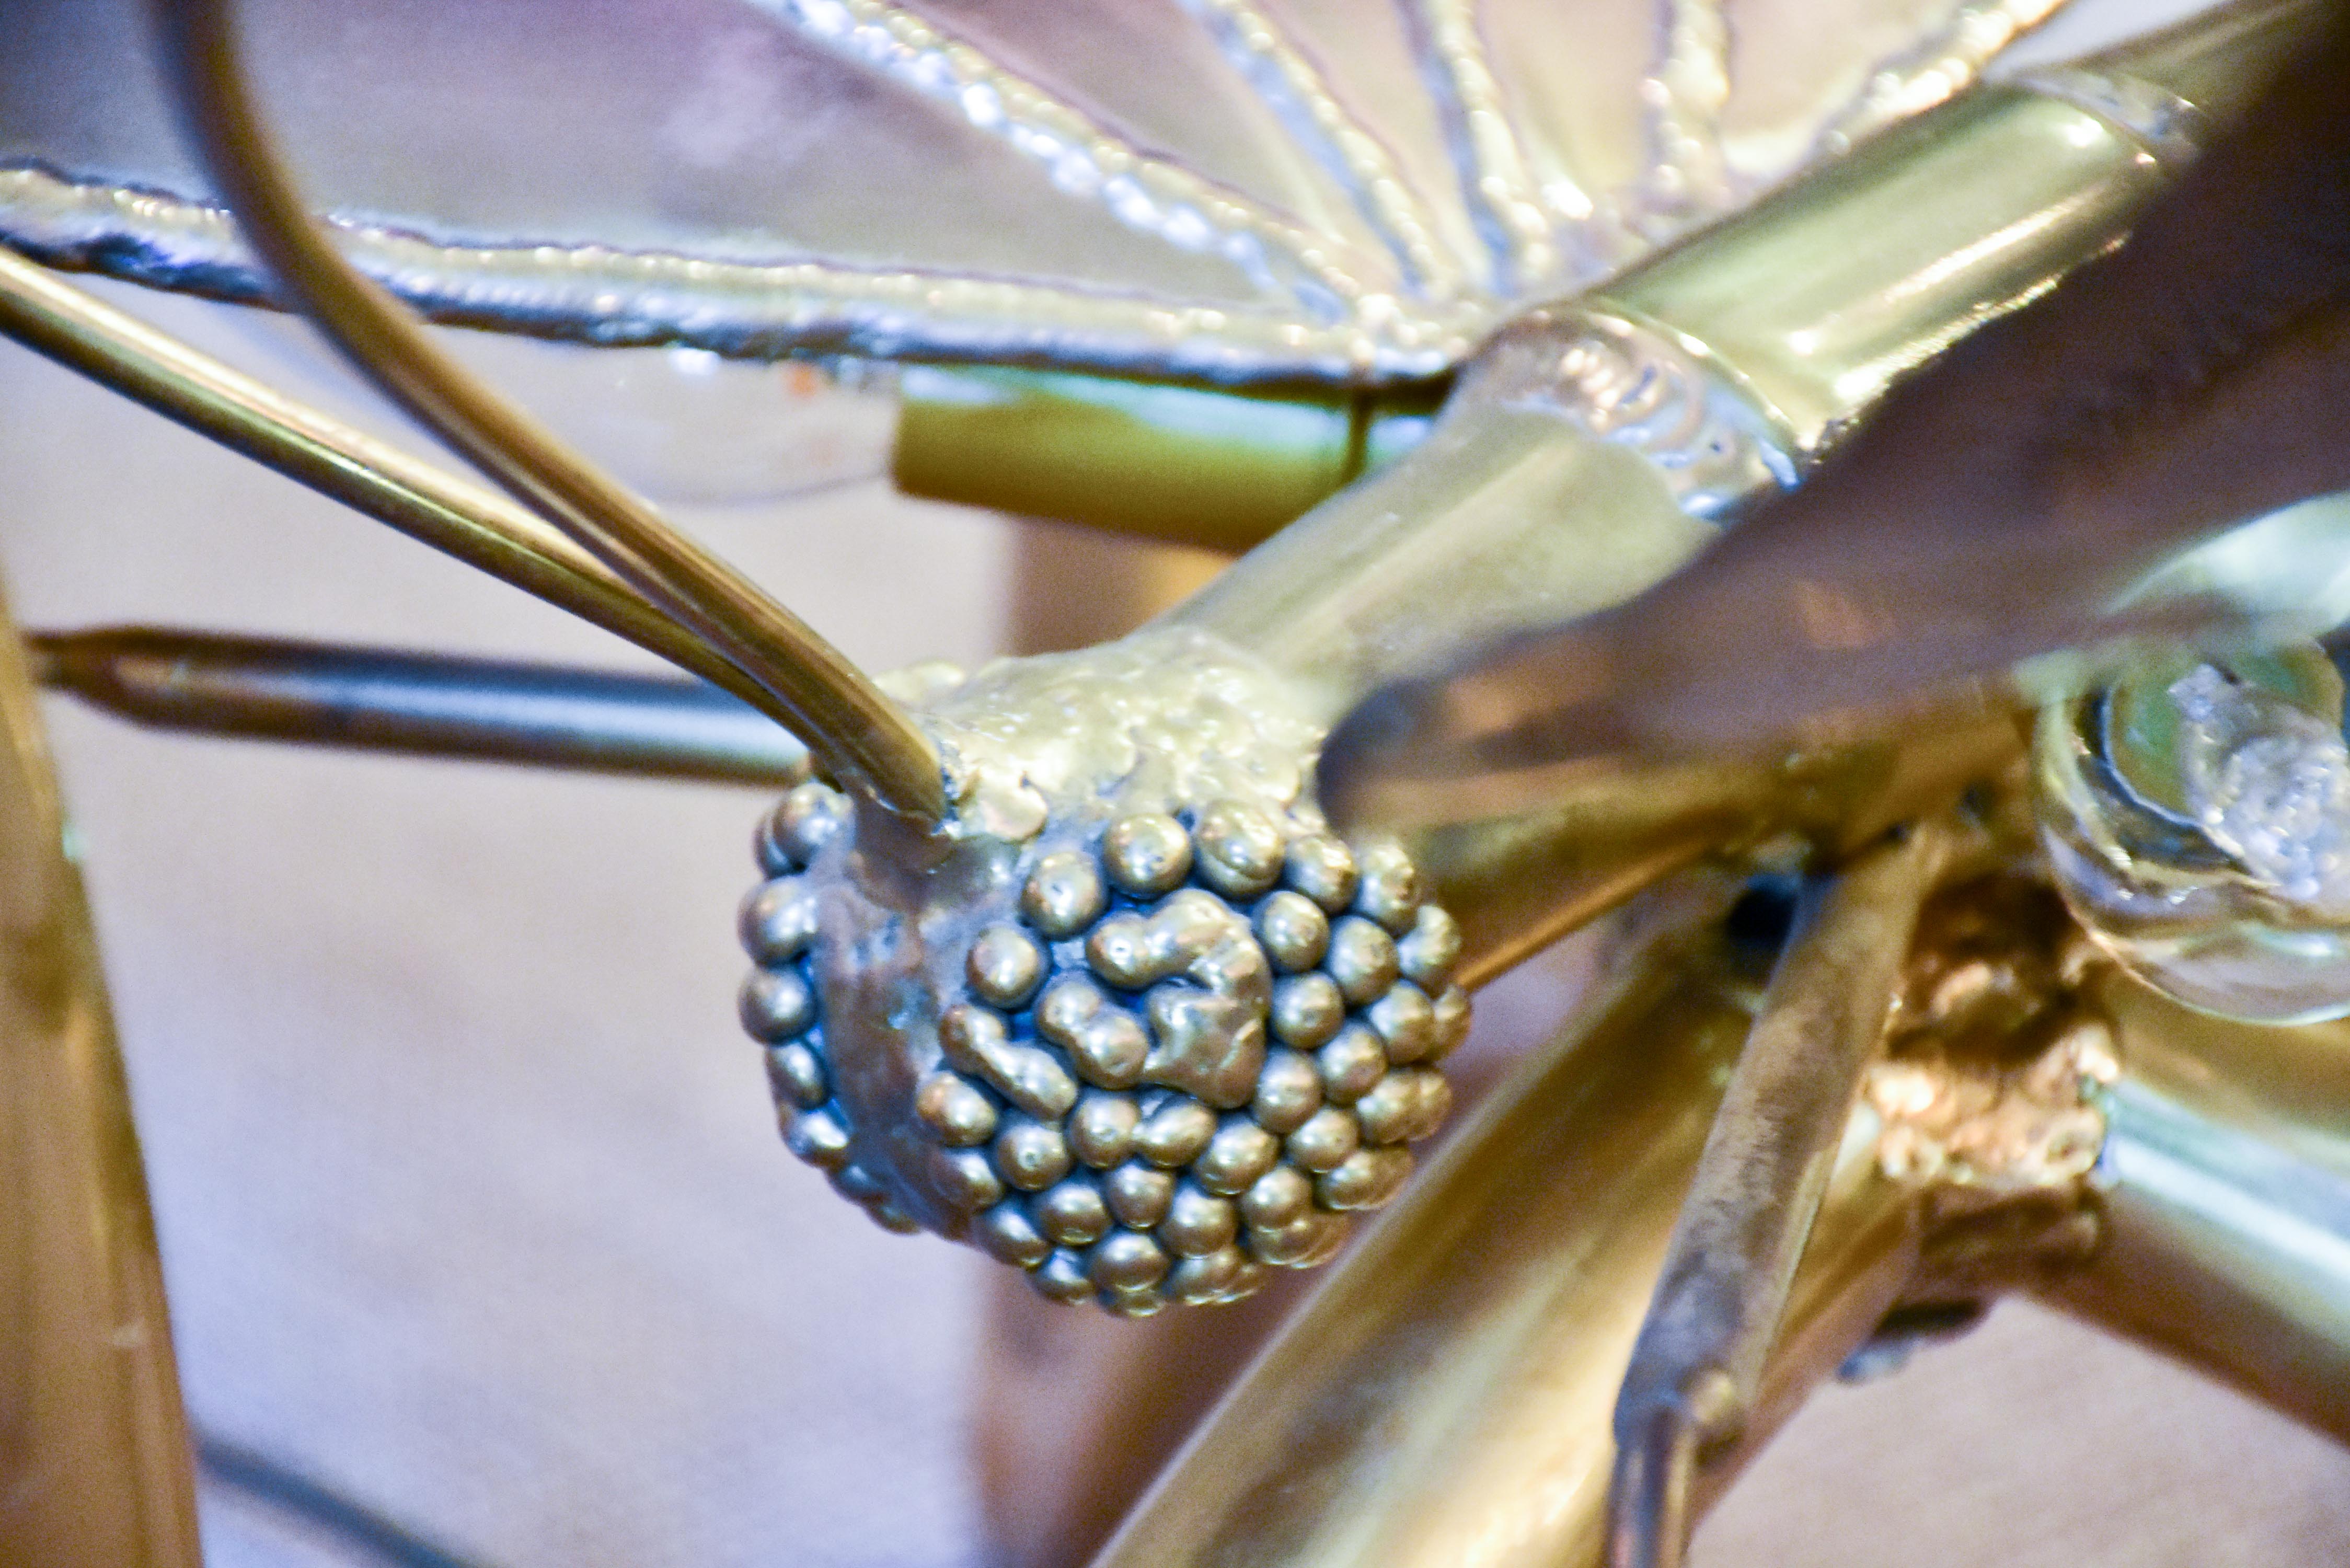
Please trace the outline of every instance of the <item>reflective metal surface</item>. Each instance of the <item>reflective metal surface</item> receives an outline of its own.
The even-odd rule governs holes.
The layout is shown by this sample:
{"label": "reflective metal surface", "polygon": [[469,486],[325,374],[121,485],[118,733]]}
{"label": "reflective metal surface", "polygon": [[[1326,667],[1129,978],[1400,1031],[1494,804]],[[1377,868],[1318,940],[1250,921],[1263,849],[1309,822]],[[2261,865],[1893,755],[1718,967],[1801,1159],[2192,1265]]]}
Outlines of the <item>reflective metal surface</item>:
{"label": "reflective metal surface", "polygon": [[12,626],[0,619],[0,1560],[44,1568],[194,1568],[200,1558],[188,1438],[181,1406],[162,1277],[126,1087],[78,873],[69,860],[36,699]]}
{"label": "reflective metal surface", "polygon": [[[1523,3],[1159,0],[1114,6],[697,0],[654,8],[533,3],[497,10],[379,1],[334,12],[264,0],[253,6],[257,66],[272,113],[369,271],[435,317],[597,341],[687,342],[729,353],[850,352],[1232,379],[1351,382],[1441,373],[1509,306],[1591,281],[1877,126],[1960,89],[2053,0],[1854,0],[1833,17],[1749,6],[1734,34],[1715,0],[1678,4],[1664,38],[1646,0],[1598,0],[1575,14],[1566,48],[1553,8]],[[151,28],[135,0],[28,0],[0,81],[0,234],[50,260],[235,297],[264,288],[173,131],[154,70]]]}
{"label": "reflective metal surface", "polygon": [[[1755,955],[1724,949],[1711,929],[1721,902],[1700,895],[1679,909],[1654,908],[1575,1025],[1520,1065],[1401,1202],[1321,1286],[1160,1480],[1097,1563],[1125,1568],[1148,1563],[1596,1563],[1613,1452],[1609,1410],[1729,1069],[1752,1023],[1762,976]],[[1866,1116],[1838,1157],[1747,1443],[1759,1442],[1814,1381],[1835,1368],[1895,1299],[1917,1253],[1915,1194],[1880,1174]],[[1732,1454],[1708,1487],[1737,1467]]]}
{"label": "reflective metal surface", "polygon": [[[1562,51],[1539,8],[1423,0],[1390,28],[1315,0],[1115,9],[772,0],[757,9],[872,111],[877,168],[991,170],[934,186],[980,200],[1014,190],[1069,223],[874,217],[842,181],[792,213],[857,255],[762,261],[773,228],[622,177],[601,207],[462,165],[342,224],[397,293],[473,323],[762,353],[829,347],[1022,365],[940,378],[911,410],[899,467],[1117,511],[1117,476],[1232,463],[1184,503],[1134,501],[1124,525],[1202,540],[1169,513],[1248,493],[1226,544],[1377,465],[1385,415],[1403,445],[1412,394],[1466,362],[1454,406],[1407,461],[1340,496],[1143,634],[1078,654],[845,688],[913,739],[879,770],[903,815],[801,781],[760,827],[742,1017],[763,1048],[792,1148],[890,1230],[928,1225],[1020,1266],[1039,1294],[1135,1316],[1249,1294],[1265,1270],[1331,1257],[1351,1216],[1389,1199],[1451,1096],[1436,1064],[1462,1037],[1466,986],[1639,890],[1617,961],[1578,1023],[1530,1062],[1314,1300],[1154,1493],[1104,1561],[1575,1563],[1604,1552],[1606,1477],[1658,1478],[1618,1561],[1669,1563],[1694,1516],[1815,1381],[1888,1321],[1960,1311],[2021,1281],[2169,1345],[2340,1431],[2342,1234],[2328,1053],[2242,1039],[2117,1062],[2104,1004],[2132,1038],[2173,1038],[2098,982],[2090,951],[2026,863],[1915,922],[1929,839],[1846,870],[1858,914],[1823,920],[1766,988],[1767,944],[1721,913],[1735,888],[1697,861],[1832,862],[2014,760],[2013,716],[1992,701],[1927,733],[1865,732],[1763,759],[1429,781],[1378,802],[1354,732],[1326,758],[1341,813],[1398,805],[1409,839],[1336,838],[1314,789],[1323,734],[1369,688],[1480,638],[1607,607],[1673,574],[1874,410],[1891,384],[2118,239],[2197,126],[2273,58],[2273,38],[2231,16],[2157,47],[1944,102],[2043,7],[2025,0],[1911,12],[1857,4],[1835,47],[1790,50],[1772,10],[1676,0],[1633,77],[1609,64],[1625,26]],[[671,685],[379,655],[113,636],[50,645],[50,675],[131,711],[315,741],[353,722],[397,748],[692,774],[792,767]],[[625,578],[720,642],[765,699],[792,682],[748,583],[720,584],[648,514],[598,533],[595,476],[524,459],[511,477],[617,564],[580,573],[421,471],[332,470],[354,451],[187,369],[49,300],[30,329],[197,423],[522,568],[590,603]],[[0,136],[105,151],[68,168],[0,171],[0,224],[50,259],[243,297],[257,279],[195,182],[151,197],[124,186],[141,128],[0,68]],[[370,366],[494,467],[536,440],[431,357],[336,260],[253,152],[217,159],[267,250]],[[1689,1355],[1648,1361],[1639,1312],[1702,1297],[1737,1318]],[[1878,122],[1930,112],[1736,221],[1706,223]],[[1076,365],[1252,384],[1245,391],[1041,376]],[[1638,103],[1610,129],[1563,86],[1587,68]],[[1602,293],[1515,317],[1471,360],[1471,343],[1523,299],[1607,275]],[[34,56],[115,25],[98,8],[29,29]],[[1388,121],[1354,95],[1402,71],[1431,80]],[[858,745],[783,701],[853,786]],[[510,213],[567,233],[546,248],[478,232]],[[266,42],[294,60],[338,57],[300,24]],[[357,160],[328,173],[338,204],[385,176]],[[1002,426],[941,410],[1012,389]],[[728,115],[704,102],[664,134],[716,137]],[[1863,1072],[1892,992],[1893,1049]],[[985,230],[932,272],[917,253]],[[1167,67],[1110,101],[1139,57]],[[1779,101],[1738,85],[1770,60]],[[250,141],[232,99],[208,122]],[[622,253],[619,233],[686,248]]]}
{"label": "reflective metal surface", "polygon": [[1765,1365],[1867,1065],[1884,1035],[1921,906],[1950,848],[1946,826],[1932,822],[1862,855],[1827,884],[1806,888],[1793,912],[1794,925],[1701,1152],[1613,1410],[1617,1461],[1609,1499],[1609,1562],[1617,1568],[1676,1568],[1688,1541],[1687,1491],[1699,1457],[1736,1437],[1756,1402]]}
{"label": "reflective metal surface", "polygon": [[747,679],[650,604],[594,557],[527,511],[493,492],[437,469],[273,389],[0,249],[0,331],[38,352],[247,457],[452,556],[740,693],[754,692]]}
{"label": "reflective metal surface", "polygon": [[2350,1025],[2337,1023],[2287,1029],[2248,1027],[2194,1013],[2117,976],[2100,999],[2114,1015],[2126,1071],[2101,1102],[2108,1130],[2092,1180],[2103,1240],[2085,1268],[2046,1275],[2036,1287],[2043,1298],[2211,1373],[2345,1440],[2350,1440]]}
{"label": "reflective metal surface", "polygon": [[707,683],[522,663],[136,628],[117,628],[68,633],[34,633],[28,638],[37,682],[136,722],[156,728],[408,754],[504,762],[556,768],[786,787],[809,776],[807,750],[772,720]]}
{"label": "reflective metal surface", "polygon": [[[2079,682],[2097,645],[2210,630],[2215,606],[2112,601],[2170,555],[2261,513],[2350,484],[2324,414],[2350,386],[2350,261],[2339,236],[2350,223],[2350,124],[2334,90],[2350,64],[2350,35],[2327,6],[2269,7],[2264,31],[2227,14],[2186,30],[2242,73],[2208,106],[2209,158],[2132,224],[2129,243],[2102,257],[2092,211],[2114,224],[2152,192],[2192,118],[2184,105],[2158,132],[2085,91],[1980,93],[1918,119],[1804,183],[1820,203],[1921,244],[1914,255],[1880,244],[1808,248],[1836,231],[1794,203],[1768,203],[1611,284],[1600,296],[1681,327],[1785,421],[1804,452],[1866,411],[1866,426],[1790,495],[1762,498],[1731,539],[1655,591],[1596,619],[1566,615],[1388,691],[1333,740],[1334,773],[1421,817],[1546,799],[1578,762],[1631,750],[1667,759],[1835,739],[1936,701],[2044,700]],[[1970,141],[1981,204],[1922,199],[1960,190]],[[1988,219],[1969,241],[1934,229],[1950,212]],[[2156,92],[2126,54],[2092,64]],[[1871,407],[1867,401],[1938,353],[1942,358]],[[1939,309],[1950,331],[1920,332],[1919,308]],[[2280,36],[2296,41],[2292,60],[2270,84]],[[2175,72],[2187,45],[2174,36],[2157,52]],[[2078,223],[2069,255],[2043,232]],[[1990,191],[2017,204],[1997,219]],[[1901,330],[1883,337],[1886,306]]]}

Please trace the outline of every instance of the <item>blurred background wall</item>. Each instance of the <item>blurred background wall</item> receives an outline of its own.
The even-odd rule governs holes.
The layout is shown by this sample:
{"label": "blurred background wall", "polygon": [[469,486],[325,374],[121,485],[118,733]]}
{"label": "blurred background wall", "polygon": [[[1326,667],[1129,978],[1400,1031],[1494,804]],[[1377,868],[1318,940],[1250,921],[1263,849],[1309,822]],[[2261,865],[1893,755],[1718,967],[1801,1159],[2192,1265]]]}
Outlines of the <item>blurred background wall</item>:
{"label": "blurred background wall", "polygon": [[[755,794],[154,737],[53,702],[49,716],[109,961],[154,1188],[189,1404],[204,1432],[482,1564],[935,1568],[989,1561],[983,1517],[1040,1559],[1074,1550],[1122,1483],[1089,1466],[1083,1393],[1125,1328],[991,1301],[991,1266],[966,1251],[878,1231],[777,1147],[758,1056],[733,1024],[733,905],[748,885]],[[1821,1395],[1700,1535],[1702,1564],[2074,1564],[2089,1568],[2350,1561],[2350,1455],[2188,1375],[2026,1306],[2006,1305],[1984,1329],[1887,1380]],[[0,558],[19,618],[43,628],[146,621],[633,666],[632,651],[0,345]],[[1104,636],[1201,568],[1053,528],[902,500],[868,483],[796,501],[685,508],[682,518],[870,667]],[[217,1568],[288,1568],[369,1560],[249,1490],[207,1484],[205,1540]],[[172,328],[357,415],[375,417],[281,325],[117,293]],[[991,1471],[996,1507],[984,1511],[972,1449],[982,1404],[1031,1391],[1056,1380],[1065,1420]],[[1485,1050],[1542,1028],[1566,994],[1555,974],[1494,998]],[[583,372],[496,350],[491,362],[563,412]],[[691,429],[721,415],[686,388],[630,402]]]}

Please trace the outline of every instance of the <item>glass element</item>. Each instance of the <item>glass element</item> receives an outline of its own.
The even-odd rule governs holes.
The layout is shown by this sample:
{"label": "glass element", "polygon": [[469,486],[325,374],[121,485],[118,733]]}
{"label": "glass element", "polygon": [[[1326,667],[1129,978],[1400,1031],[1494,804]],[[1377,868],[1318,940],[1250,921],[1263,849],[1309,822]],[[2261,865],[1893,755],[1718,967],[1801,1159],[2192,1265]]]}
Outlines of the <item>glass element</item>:
{"label": "glass element", "polygon": [[2198,661],[2191,654],[2152,662],[2100,692],[2043,711],[2035,742],[2034,771],[2043,840],[2060,888],[2083,925],[2124,964],[2166,994],[2200,1010],[2254,1022],[2297,1023],[2350,1015],[2350,752],[2344,736],[2344,679],[2334,659],[2315,643],[2303,643],[2274,652]]}

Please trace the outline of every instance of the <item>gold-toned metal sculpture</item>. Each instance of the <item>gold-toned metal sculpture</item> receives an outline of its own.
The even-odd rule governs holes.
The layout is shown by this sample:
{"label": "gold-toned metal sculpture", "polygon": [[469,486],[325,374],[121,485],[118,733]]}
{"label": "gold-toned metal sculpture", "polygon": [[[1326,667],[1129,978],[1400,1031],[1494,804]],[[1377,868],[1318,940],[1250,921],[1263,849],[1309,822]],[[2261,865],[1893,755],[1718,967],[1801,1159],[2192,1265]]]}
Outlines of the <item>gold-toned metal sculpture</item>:
{"label": "gold-toned metal sculpture", "polygon": [[[1079,276],[1018,282],[573,246],[517,249],[310,217],[249,103],[226,0],[159,8],[218,208],[23,160],[0,168],[0,237],[40,259],[298,306],[396,401],[507,489],[523,510],[254,385],[0,249],[0,330],[382,520],[661,654],[717,687],[130,628],[28,639],[41,679],[148,722],[230,733],[790,785],[759,831],[742,1016],[764,1048],[790,1147],[884,1225],[966,1239],[1024,1272],[1040,1294],[1133,1315],[1229,1302],[1341,1250],[1351,1217],[1393,1199],[1451,1100],[1440,1065],[1467,1031],[1468,991],[1565,931],[1621,909],[1617,957],[1575,1025],[1524,1064],[1315,1295],[1107,1548],[1103,1562],[1677,1563],[1691,1520],[1817,1379],[1900,1322],[2024,1287],[2181,1352],[2345,1437],[2350,1171],[2324,1096],[2334,1038],[2198,1021],[2110,970],[2036,872],[2014,688],[1923,732],[1852,722],[1797,746],[1652,756],[1630,727],[1460,762],[1427,736],[1503,734],[1614,689],[1604,661],[1527,697],[1523,670],[1459,674],[1423,709],[1358,705],[1470,649],[1735,575],[1715,542],[1804,481],[1920,371],[2122,241],[2147,204],[2331,19],[2322,4],[2253,0],[2125,50],[1960,91],[2047,5],[1981,3],[1826,116],[1733,130],[1721,12],[1671,5],[1633,181],[1611,193],[1533,158],[1509,133],[1509,91],[1468,6],[1416,3],[1410,47],[1440,84],[1463,200],[1437,205],[1271,10],[1203,5],[1204,32],[1347,194],[1325,228],[1157,153],[1059,88],[885,0],[763,2],[806,46],[930,104],[1090,213],[1180,254],[1135,298]],[[1237,548],[1319,500],[1189,601],[1123,640],[1075,653],[869,680],[757,588],[473,380],[407,317],[410,304],[449,321],[749,354],[848,348],[931,364],[907,398],[896,471],[908,487]],[[2349,779],[2336,677],[2262,696],[2193,665],[2042,720],[2037,771],[2076,909],[2095,855],[2147,869],[2146,826],[2200,828],[2178,869],[2271,915],[2283,888],[2335,932],[2331,847],[2276,802],[2314,766]],[[185,1488],[161,1340],[96,1403],[145,1434],[123,1507],[60,1561],[186,1560]],[[1783,943],[1726,920],[1802,871],[1834,880]],[[1850,593],[1822,600],[1806,647],[1870,642]],[[2116,705],[2156,714],[2189,794],[2167,784]],[[97,1473],[68,1422],[31,1459]],[[96,1264],[55,1251],[59,1273],[137,1265],[137,1224]],[[119,1144],[88,1178],[135,1198],[136,1157]],[[1117,249],[1097,234],[1065,258],[1079,274]],[[120,1113],[100,1092],[78,1107],[103,1132]],[[1138,500],[1156,469],[1195,482]]]}

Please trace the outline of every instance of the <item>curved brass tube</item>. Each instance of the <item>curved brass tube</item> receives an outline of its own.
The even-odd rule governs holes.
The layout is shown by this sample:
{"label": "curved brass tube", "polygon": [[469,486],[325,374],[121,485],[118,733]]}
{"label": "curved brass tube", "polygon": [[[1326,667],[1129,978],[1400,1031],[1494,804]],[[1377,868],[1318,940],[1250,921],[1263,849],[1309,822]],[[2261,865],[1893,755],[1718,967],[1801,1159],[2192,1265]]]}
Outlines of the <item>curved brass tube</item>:
{"label": "curved brass tube", "polygon": [[2103,1241],[2085,1265],[2037,1281],[2036,1291],[2053,1303],[2208,1371],[2321,1429],[2350,1442],[2350,1021],[2285,1029],[2235,1023],[2192,1012],[2117,975],[2100,999],[2116,1019],[2123,1074],[2104,1097],[2107,1133],[2095,1180]]}
{"label": "curved brass tube", "polygon": [[394,299],[342,259],[308,216],[256,117],[237,59],[229,0],[180,0],[157,6],[192,132],[251,244],[320,330],[395,401],[522,502],[552,523],[741,670],[760,692],[760,707],[801,735],[842,782],[856,781],[900,816],[931,824],[945,811],[944,787],[935,747],[905,712],[837,649],[727,564],[662,521],[652,510],[441,353]]}
{"label": "curved brass tube", "polygon": [[63,827],[32,689],[13,626],[0,608],[0,1561],[54,1568],[195,1568],[200,1562],[192,1477],[155,1238],[123,1075],[80,881],[63,850]]}

